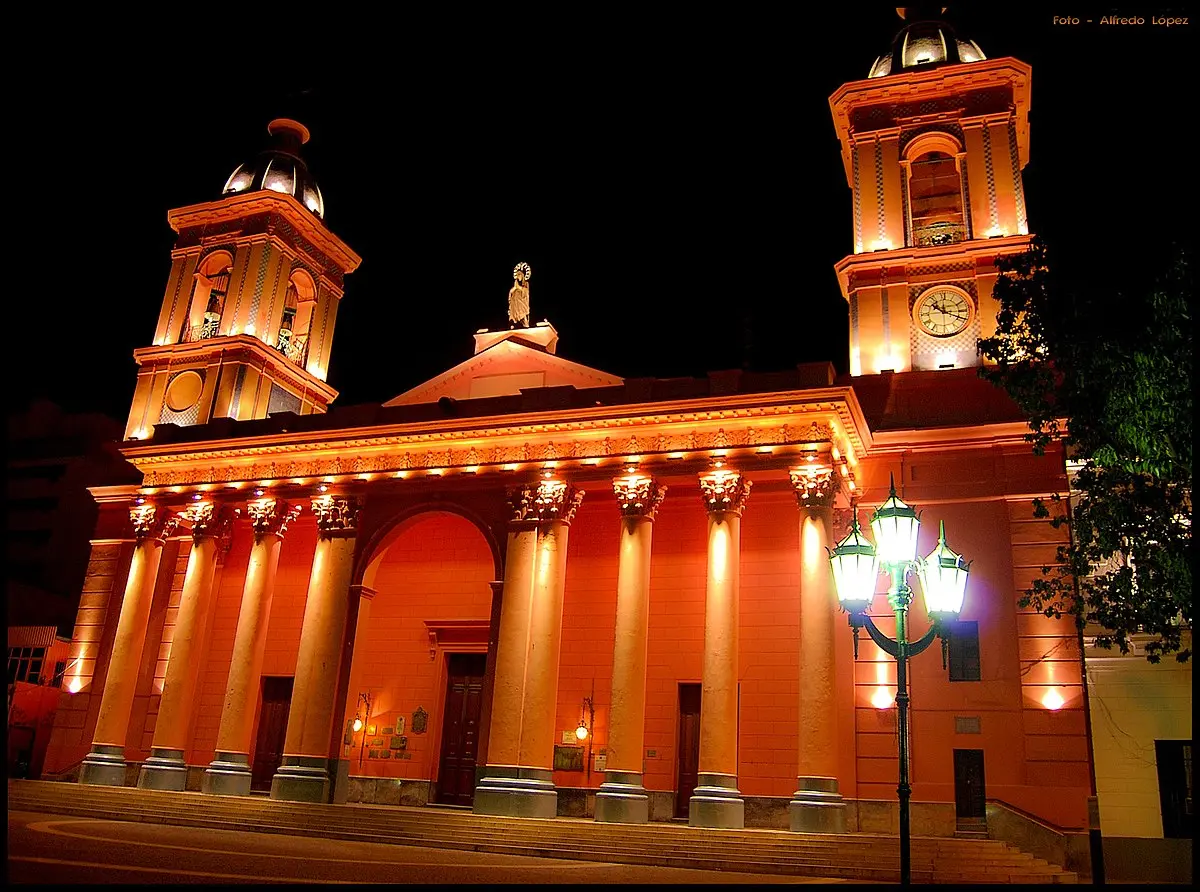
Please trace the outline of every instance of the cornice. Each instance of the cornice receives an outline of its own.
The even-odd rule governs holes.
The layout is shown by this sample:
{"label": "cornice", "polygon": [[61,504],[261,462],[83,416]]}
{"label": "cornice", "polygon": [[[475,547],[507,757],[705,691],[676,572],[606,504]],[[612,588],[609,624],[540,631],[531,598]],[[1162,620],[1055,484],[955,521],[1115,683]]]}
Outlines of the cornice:
{"label": "cornice", "polygon": [[844,297],[849,299],[849,281],[852,274],[885,266],[889,268],[889,281],[896,284],[904,280],[896,277],[892,267],[906,267],[913,264],[937,261],[944,263],[959,259],[968,259],[974,262],[984,260],[990,263],[997,255],[1019,253],[1025,251],[1034,237],[1032,234],[1015,234],[986,239],[972,239],[950,245],[922,247],[909,246],[887,250],[865,252],[848,255],[836,263],[834,268]]}
{"label": "cornice", "polygon": [[353,272],[361,263],[362,258],[292,196],[267,190],[258,190],[225,196],[216,201],[186,206],[168,211],[168,222],[177,233],[185,229],[221,223],[259,213],[280,213],[302,235],[330,257],[346,273]]}

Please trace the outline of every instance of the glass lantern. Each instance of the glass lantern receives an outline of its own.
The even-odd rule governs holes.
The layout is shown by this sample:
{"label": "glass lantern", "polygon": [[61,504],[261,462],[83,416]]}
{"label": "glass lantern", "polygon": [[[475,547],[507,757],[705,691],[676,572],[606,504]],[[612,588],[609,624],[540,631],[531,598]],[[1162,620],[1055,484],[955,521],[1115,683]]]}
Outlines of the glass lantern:
{"label": "glass lantern", "polygon": [[830,552],[830,560],[833,572],[837,596],[843,608],[852,614],[865,612],[874,597],[879,568],[879,560],[874,546],[863,536],[855,518],[850,533]]}
{"label": "glass lantern", "polygon": [[918,570],[928,614],[936,620],[955,620],[962,609],[969,570],[969,562],[964,562],[962,556],[954,552],[946,545],[944,526],[942,521],[937,546],[924,560]]}
{"label": "glass lantern", "polygon": [[870,523],[878,549],[879,561],[886,566],[906,564],[915,561],[920,520],[915,510],[898,498],[892,478],[889,497],[875,512]]}

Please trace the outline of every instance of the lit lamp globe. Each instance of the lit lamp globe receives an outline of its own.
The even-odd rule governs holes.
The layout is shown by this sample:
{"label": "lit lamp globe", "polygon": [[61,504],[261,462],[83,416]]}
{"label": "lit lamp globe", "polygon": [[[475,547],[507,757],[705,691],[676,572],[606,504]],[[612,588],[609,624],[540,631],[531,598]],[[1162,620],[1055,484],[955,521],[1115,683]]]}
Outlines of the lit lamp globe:
{"label": "lit lamp globe", "polygon": [[897,566],[913,562],[916,557],[917,539],[920,523],[917,512],[897,497],[893,477],[891,481],[889,497],[875,512],[871,521],[871,527],[877,544],[879,560],[886,567]]}
{"label": "lit lamp globe", "polygon": [[589,732],[583,721],[582,720],[576,729],[575,733],[578,740],[582,741],[586,740]]}
{"label": "lit lamp globe", "polygon": [[357,733],[362,730],[363,724],[361,718],[357,717],[353,721],[352,725],[353,731]]}
{"label": "lit lamp globe", "polygon": [[873,599],[879,570],[879,562],[876,550],[869,540],[864,538],[855,518],[849,534],[829,553],[837,595],[843,609],[852,614],[860,614],[865,612]]}
{"label": "lit lamp globe", "polygon": [[944,521],[940,525],[938,544],[919,566],[919,573],[927,611],[935,622],[956,621],[962,609],[970,564],[947,546],[945,540]]}

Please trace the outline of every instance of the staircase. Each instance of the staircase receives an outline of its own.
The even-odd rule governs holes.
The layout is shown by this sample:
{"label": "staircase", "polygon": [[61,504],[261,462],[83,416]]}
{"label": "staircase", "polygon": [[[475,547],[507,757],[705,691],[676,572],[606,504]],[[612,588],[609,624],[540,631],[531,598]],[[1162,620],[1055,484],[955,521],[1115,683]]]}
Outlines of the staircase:
{"label": "staircase", "polygon": [[[898,839],[876,834],[803,834],[772,830],[713,830],[666,824],[630,825],[601,824],[587,819],[490,818],[453,810],[366,805],[317,805],[276,801],[261,797],[228,797],[25,780],[8,781],[8,810],[73,815],[93,818],[296,835],[573,860],[771,874],[841,878],[890,883],[899,881]],[[1077,883],[1077,875],[995,840],[916,837],[911,840],[911,873],[913,883]]]}

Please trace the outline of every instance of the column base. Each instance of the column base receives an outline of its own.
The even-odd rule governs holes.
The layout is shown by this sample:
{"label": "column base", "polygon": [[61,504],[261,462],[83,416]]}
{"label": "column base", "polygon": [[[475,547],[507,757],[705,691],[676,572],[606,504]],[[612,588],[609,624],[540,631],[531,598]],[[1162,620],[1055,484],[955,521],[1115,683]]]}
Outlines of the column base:
{"label": "column base", "polygon": [[845,804],[839,790],[838,780],[832,777],[800,776],[798,780],[798,788],[788,806],[790,830],[796,832],[821,833],[845,833]]}
{"label": "column base", "polygon": [[744,802],[737,788],[737,777],[733,775],[703,772],[698,774],[697,785],[689,802],[689,826],[729,829],[744,829]]}
{"label": "column base", "polygon": [[595,822],[644,824],[649,822],[649,797],[643,785],[643,776],[641,772],[633,772],[609,770],[596,795],[595,806]]}
{"label": "column base", "polygon": [[553,818],[557,816],[557,793],[552,782],[552,771],[545,769],[527,768],[514,766],[488,766],[480,780],[474,795],[473,809],[474,814],[515,817]]}
{"label": "column base", "polygon": [[329,759],[323,757],[301,756],[288,756],[284,755],[282,764],[273,777],[271,787],[270,798],[289,801],[320,803],[328,802],[330,793]]}
{"label": "column base", "polygon": [[167,791],[185,791],[188,773],[183,750],[170,748],[151,748],[151,754],[145,761],[140,770],[137,781],[137,788]]}
{"label": "column base", "polygon": [[123,746],[93,744],[91,752],[83,759],[80,766],[79,783],[90,785],[125,786],[126,778],[126,765]]}
{"label": "column base", "polygon": [[248,754],[217,751],[214,759],[206,770],[201,787],[203,793],[215,795],[249,796],[251,784],[251,768]]}

